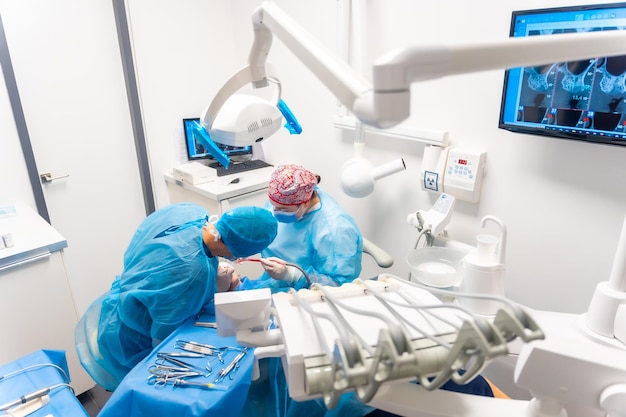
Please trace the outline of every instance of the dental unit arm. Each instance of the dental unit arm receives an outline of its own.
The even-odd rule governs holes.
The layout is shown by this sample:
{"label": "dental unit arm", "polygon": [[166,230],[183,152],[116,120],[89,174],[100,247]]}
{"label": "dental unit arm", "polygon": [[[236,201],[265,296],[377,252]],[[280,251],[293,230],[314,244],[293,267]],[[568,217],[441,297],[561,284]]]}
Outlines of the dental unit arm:
{"label": "dental unit arm", "polygon": [[[256,321],[250,327],[250,318],[263,316],[267,310],[267,291],[251,290],[239,295],[235,293],[216,293],[216,318],[219,332],[222,325],[228,326],[242,346],[255,346],[255,357],[281,356],[290,395],[296,402],[321,397],[329,409],[333,409],[342,393],[353,391],[362,402],[384,401],[385,396],[377,393],[387,385],[409,384],[434,394],[448,379],[460,384],[468,383],[494,358],[507,354],[511,342],[519,340],[525,343],[544,338],[544,333],[526,312],[513,303],[505,302],[492,321],[474,316],[461,307],[442,303],[432,294],[419,286],[388,274],[382,274],[375,279],[367,280],[357,279],[340,287],[326,287],[314,284],[311,289],[272,294],[272,315],[279,328],[271,328]],[[414,415],[420,408],[412,404],[413,412],[405,415]],[[413,397],[406,397],[400,404]]]}
{"label": "dental unit arm", "polygon": [[[382,274],[374,279],[359,279],[339,287],[324,287],[313,283],[312,288],[270,295],[268,289],[216,294],[216,314],[218,329],[226,322],[241,345],[255,347],[255,358],[281,357],[290,395],[297,402],[322,397],[330,410],[334,407],[342,393],[354,391],[358,398],[372,406],[398,415],[420,417],[623,417],[626,410],[626,345],[616,337],[599,335],[586,324],[586,316],[526,309],[504,298],[493,319],[473,314],[461,304],[442,302],[432,294],[445,291],[424,287],[388,274]],[[463,384],[494,366],[498,367],[512,359],[514,363],[513,373],[505,366],[504,371],[513,383],[530,394],[531,399],[508,399],[484,397],[436,389],[448,380]],[[622,251],[626,242],[626,217],[613,270],[624,271]],[[613,326],[622,326],[619,306],[611,313]],[[217,295],[231,300],[223,311]],[[269,310],[278,327],[269,329]],[[241,302],[242,295],[250,296],[256,291],[257,296]]]}

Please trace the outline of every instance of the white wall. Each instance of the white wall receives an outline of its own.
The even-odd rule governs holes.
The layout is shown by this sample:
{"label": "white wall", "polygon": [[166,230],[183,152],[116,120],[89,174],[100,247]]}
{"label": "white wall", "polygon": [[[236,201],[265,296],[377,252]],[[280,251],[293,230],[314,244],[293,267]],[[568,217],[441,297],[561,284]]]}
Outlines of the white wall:
{"label": "white wall", "polygon": [[233,58],[233,43],[234,33],[231,25],[233,2],[214,0],[182,0],[178,1],[158,0],[126,0],[131,29],[131,33],[146,136],[148,144],[153,182],[158,208],[169,203],[163,174],[179,161],[177,157],[182,143],[182,118],[198,117],[224,82],[238,67]]}

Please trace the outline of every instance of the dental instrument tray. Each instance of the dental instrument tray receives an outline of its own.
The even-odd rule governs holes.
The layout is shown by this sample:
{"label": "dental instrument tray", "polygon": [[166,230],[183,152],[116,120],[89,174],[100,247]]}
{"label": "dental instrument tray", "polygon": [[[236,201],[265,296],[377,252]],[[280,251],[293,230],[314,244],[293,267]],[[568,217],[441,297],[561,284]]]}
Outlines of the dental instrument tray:
{"label": "dental instrument tray", "polygon": [[426,390],[434,390],[449,380],[462,384],[469,382],[494,358],[508,353],[507,344],[517,338],[525,342],[544,338],[544,334],[531,317],[515,304],[505,301],[492,321],[476,316],[454,303],[443,303],[431,293],[418,285],[387,274],[381,274],[377,279],[367,280],[358,279],[340,287],[326,287],[315,284],[309,289],[273,294],[272,299],[284,346],[283,360],[290,396],[299,401],[323,396],[327,408],[332,409],[343,392],[354,390],[360,401],[368,402],[373,398],[381,384],[391,381],[418,381]]}

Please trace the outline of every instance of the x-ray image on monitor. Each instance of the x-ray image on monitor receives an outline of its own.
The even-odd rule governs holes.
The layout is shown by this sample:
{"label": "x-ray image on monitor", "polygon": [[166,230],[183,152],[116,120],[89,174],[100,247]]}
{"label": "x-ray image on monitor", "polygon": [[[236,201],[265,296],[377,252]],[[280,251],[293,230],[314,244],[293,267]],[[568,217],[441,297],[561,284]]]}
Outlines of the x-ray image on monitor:
{"label": "x-ray image on monitor", "polygon": [[[499,127],[516,132],[528,133],[626,146],[626,56],[611,57],[594,57],[577,61],[549,63],[541,66],[515,68],[507,71],[503,93]],[[626,2],[609,4],[516,11],[512,14],[510,37],[536,36],[551,36],[563,33],[620,30],[626,29]]]}

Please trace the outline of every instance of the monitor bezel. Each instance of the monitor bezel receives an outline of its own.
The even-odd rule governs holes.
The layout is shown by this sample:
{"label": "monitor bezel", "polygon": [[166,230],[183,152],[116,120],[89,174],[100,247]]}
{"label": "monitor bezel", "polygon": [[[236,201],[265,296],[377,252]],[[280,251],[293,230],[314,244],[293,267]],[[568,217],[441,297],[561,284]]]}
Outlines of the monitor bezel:
{"label": "monitor bezel", "polygon": [[[521,125],[517,115],[513,121],[510,116],[506,114],[507,110],[518,112],[521,110],[519,106],[522,90],[509,86],[513,74],[517,82],[523,77],[522,68],[513,68],[505,71],[500,108],[498,127],[511,132],[582,141],[620,146],[626,146],[626,112],[622,104],[622,113],[617,112],[614,114],[622,114],[613,131],[597,129],[578,129],[574,126],[557,125],[551,126],[535,122]],[[568,6],[512,11],[509,36],[514,37],[517,19],[524,16],[547,14],[561,14],[577,12],[603,11],[609,9],[623,9],[626,14],[626,2],[612,3]],[[514,100],[513,106],[516,106],[511,110],[509,100]],[[624,132],[615,132],[621,125]],[[555,106],[551,111],[558,111]],[[582,112],[579,120],[583,119]],[[584,112],[587,117],[590,113]],[[595,116],[595,111],[591,116]]]}

